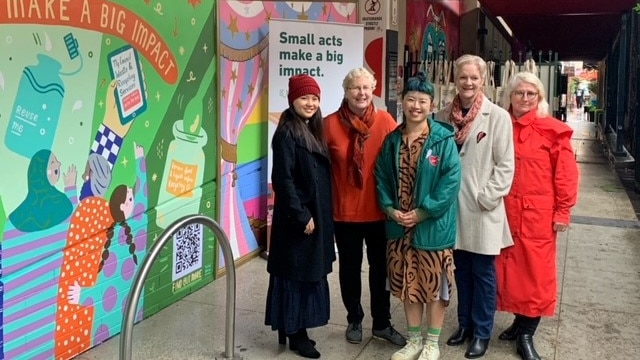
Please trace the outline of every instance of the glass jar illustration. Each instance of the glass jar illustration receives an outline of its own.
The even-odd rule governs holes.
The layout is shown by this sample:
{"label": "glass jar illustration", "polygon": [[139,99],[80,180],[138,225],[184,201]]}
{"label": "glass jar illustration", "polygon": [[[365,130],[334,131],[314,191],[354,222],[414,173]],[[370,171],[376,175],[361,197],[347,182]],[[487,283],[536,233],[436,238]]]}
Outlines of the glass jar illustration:
{"label": "glass jar illustration", "polygon": [[24,67],[19,83],[17,94],[15,98],[5,137],[5,143],[8,148],[18,154],[30,158],[40,149],[51,149],[58,123],[65,91],[60,75],[61,64],[53,58],[43,54],[37,54],[38,64]]}
{"label": "glass jar illustration", "polygon": [[200,202],[202,194],[202,183],[204,170],[205,158],[203,147],[207,142],[207,135],[203,129],[199,127],[197,135],[183,128],[183,120],[177,120],[173,126],[173,132],[174,138],[169,145],[159,194],[156,223],[160,228],[165,228],[178,219],[184,216],[199,213]]}

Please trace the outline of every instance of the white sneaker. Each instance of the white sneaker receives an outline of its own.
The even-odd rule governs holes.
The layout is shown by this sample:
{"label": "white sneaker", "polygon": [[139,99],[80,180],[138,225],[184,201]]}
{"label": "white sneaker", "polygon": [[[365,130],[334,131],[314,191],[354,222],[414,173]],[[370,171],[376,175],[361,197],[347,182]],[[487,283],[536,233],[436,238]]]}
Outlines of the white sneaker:
{"label": "white sneaker", "polygon": [[409,338],[406,343],[406,344],[403,348],[396,352],[392,355],[391,360],[417,360],[423,350],[422,337],[418,337],[416,338]]}
{"label": "white sneaker", "polygon": [[430,341],[427,341],[423,348],[423,349],[418,360],[438,360],[440,355],[439,349],[438,345]]}

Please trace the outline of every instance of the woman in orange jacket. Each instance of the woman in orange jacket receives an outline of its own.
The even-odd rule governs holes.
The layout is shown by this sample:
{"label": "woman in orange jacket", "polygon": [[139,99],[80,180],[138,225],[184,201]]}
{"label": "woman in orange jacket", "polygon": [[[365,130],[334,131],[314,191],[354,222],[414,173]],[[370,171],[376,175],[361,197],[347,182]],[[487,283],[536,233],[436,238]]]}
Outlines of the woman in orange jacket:
{"label": "woman in orange jacket", "polygon": [[342,299],[346,309],[348,325],[345,334],[346,340],[350,343],[358,344],[362,342],[362,324],[365,314],[361,303],[362,281],[363,241],[365,245],[369,269],[369,285],[373,336],[388,341],[397,346],[404,346],[407,340],[394,329],[390,321],[390,293],[386,287],[387,276],[386,269],[386,242],[384,223],[386,216],[377,205],[377,200],[374,171],[375,162],[387,134],[394,130],[397,124],[388,112],[376,108],[373,102],[373,96],[376,86],[376,79],[365,67],[350,70],[343,81],[344,99],[339,109],[324,119],[324,129],[331,162],[331,176],[333,200],[333,219],[335,223],[335,239],[339,255],[339,280]]}

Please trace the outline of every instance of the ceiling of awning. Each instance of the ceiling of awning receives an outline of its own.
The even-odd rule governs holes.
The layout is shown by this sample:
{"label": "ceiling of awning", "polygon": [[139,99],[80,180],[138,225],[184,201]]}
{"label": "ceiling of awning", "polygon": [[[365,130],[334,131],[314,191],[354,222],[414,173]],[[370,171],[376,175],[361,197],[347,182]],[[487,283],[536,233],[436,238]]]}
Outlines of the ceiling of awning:
{"label": "ceiling of awning", "polygon": [[638,0],[540,0],[536,1],[492,0],[478,0],[488,15],[495,17],[502,17],[505,22],[511,29],[515,38],[525,46],[532,46],[535,52],[542,50],[545,55],[550,50],[558,53],[560,61],[577,61],[596,62],[605,58],[615,40],[620,28],[621,15],[634,7]]}

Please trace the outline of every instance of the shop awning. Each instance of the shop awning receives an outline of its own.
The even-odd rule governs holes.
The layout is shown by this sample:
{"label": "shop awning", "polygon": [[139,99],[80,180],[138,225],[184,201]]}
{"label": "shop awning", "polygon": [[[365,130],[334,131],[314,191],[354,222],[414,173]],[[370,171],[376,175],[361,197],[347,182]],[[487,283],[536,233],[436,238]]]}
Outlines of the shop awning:
{"label": "shop awning", "polygon": [[620,20],[623,13],[631,10],[639,0],[549,0],[527,1],[497,0],[478,0],[489,16],[502,17],[512,31],[514,36],[523,47],[532,46],[535,52],[542,50],[545,55],[549,50],[557,52],[561,61],[572,61],[581,60],[589,62],[596,62],[605,58],[620,30]]}

